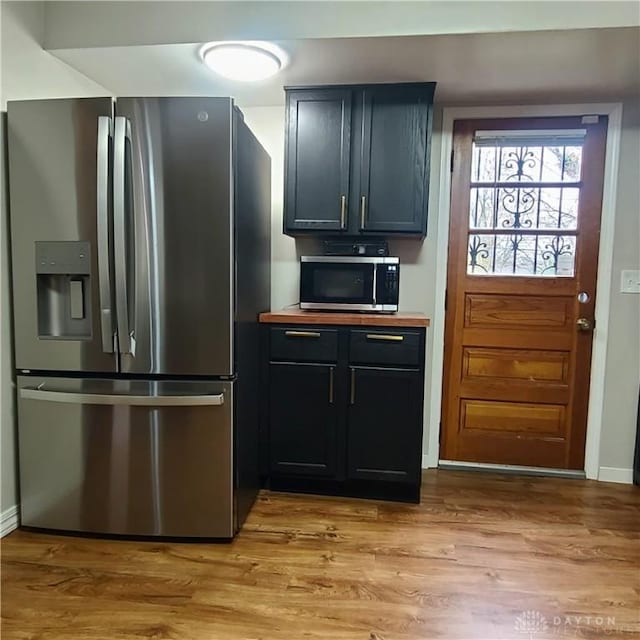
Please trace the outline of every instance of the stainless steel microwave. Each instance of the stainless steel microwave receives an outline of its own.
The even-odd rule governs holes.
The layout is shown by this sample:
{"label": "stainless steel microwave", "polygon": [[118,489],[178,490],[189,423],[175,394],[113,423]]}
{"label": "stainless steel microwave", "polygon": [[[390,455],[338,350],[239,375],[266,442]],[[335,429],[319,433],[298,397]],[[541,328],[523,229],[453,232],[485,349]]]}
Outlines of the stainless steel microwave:
{"label": "stainless steel microwave", "polygon": [[300,281],[300,308],[311,310],[333,310],[389,313],[398,312],[400,266],[398,257],[360,256],[356,257],[340,256],[302,256],[301,260]]}

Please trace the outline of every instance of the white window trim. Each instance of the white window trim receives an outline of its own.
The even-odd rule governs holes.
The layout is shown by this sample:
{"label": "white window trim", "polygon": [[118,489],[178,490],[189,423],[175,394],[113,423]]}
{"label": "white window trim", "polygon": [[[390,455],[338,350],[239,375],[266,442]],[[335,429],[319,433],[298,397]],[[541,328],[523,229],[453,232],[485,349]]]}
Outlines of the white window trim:
{"label": "white window trim", "polygon": [[584,468],[586,477],[590,479],[599,479],[600,446],[603,418],[605,375],[608,338],[609,311],[611,292],[616,205],[622,114],[622,103],[586,103],[588,104],[467,107],[444,107],[442,124],[436,267],[435,311],[431,330],[433,350],[431,361],[431,403],[429,417],[429,435],[425,466],[431,468],[438,467],[444,354],[445,297],[447,274],[451,176],[450,167],[453,137],[454,120],[603,115],[608,116],[602,211],[597,280],[597,293],[595,309],[596,327],[594,331]]}

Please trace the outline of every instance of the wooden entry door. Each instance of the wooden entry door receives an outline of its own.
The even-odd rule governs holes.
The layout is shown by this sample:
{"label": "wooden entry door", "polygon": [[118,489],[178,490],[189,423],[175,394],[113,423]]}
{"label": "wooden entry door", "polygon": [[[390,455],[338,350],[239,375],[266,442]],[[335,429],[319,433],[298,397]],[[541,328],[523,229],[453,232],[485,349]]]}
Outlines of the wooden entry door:
{"label": "wooden entry door", "polygon": [[593,326],[607,119],[603,117],[572,118],[516,119],[460,121],[455,122],[445,337],[445,366],[440,459],[583,470]]}

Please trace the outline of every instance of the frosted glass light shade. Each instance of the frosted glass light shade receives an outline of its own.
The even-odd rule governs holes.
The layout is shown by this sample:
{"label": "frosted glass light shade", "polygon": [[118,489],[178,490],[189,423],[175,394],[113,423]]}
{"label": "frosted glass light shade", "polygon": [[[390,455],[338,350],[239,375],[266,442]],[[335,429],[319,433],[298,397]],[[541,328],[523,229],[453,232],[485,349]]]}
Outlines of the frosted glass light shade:
{"label": "frosted glass light shade", "polygon": [[205,64],[215,72],[224,77],[234,80],[247,82],[267,79],[280,71],[283,65],[283,58],[277,54],[277,49],[273,46],[267,47],[257,43],[242,43],[231,42],[227,43],[216,43],[205,45],[201,51],[201,57]]}

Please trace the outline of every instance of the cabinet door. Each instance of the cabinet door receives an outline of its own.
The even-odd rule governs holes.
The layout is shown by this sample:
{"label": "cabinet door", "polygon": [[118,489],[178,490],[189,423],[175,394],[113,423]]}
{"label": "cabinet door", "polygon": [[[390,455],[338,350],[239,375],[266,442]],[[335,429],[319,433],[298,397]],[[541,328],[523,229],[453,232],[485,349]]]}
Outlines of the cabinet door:
{"label": "cabinet door", "polygon": [[308,364],[271,364],[269,389],[270,407],[270,467],[272,472],[281,475],[334,476],[336,472],[337,419],[334,386],[335,366]]}
{"label": "cabinet door", "polygon": [[418,87],[368,87],[363,90],[363,127],[361,161],[359,180],[358,229],[361,233],[380,232],[424,235],[426,230],[428,195],[428,175],[431,121],[431,107],[433,87],[429,84]]}
{"label": "cabinet door", "polygon": [[284,221],[285,233],[295,234],[302,232],[334,232],[346,229],[350,170],[351,100],[351,89],[327,89],[323,90],[293,90],[287,92],[287,137],[286,141]]}
{"label": "cabinet door", "polygon": [[347,427],[348,431],[347,474],[349,479],[378,480],[409,483],[417,483],[419,479],[422,451],[423,378],[420,371],[361,367],[350,367],[350,400]]}

